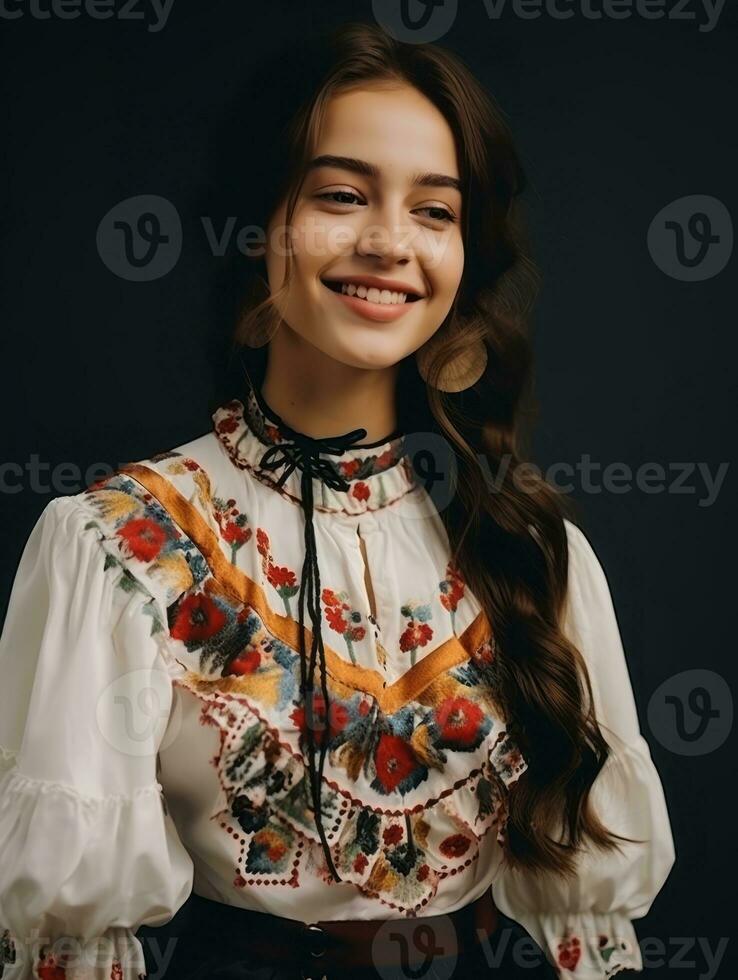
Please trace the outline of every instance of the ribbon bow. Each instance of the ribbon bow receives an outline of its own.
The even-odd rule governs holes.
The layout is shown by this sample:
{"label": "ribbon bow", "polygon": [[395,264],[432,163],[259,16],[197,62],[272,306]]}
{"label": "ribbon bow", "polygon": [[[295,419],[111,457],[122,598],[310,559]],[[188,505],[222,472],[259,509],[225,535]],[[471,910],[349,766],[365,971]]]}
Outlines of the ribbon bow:
{"label": "ribbon bow", "polygon": [[[281,487],[292,472],[298,467],[302,472],[302,484],[306,483],[308,479],[317,476],[326,484],[336,490],[347,491],[350,485],[329,461],[320,458],[320,453],[338,455],[366,436],[367,432],[365,428],[357,428],[342,436],[324,439],[315,439],[292,430],[292,439],[272,445],[263,455],[259,464],[264,469],[275,471],[284,465],[285,469],[276,486]],[[285,427],[282,423],[280,431]]]}

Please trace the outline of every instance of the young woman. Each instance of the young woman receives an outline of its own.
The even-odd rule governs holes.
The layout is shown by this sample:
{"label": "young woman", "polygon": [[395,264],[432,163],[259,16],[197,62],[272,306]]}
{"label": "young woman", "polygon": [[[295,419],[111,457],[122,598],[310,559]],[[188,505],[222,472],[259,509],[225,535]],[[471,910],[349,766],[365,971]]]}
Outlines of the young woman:
{"label": "young woman", "polygon": [[502,115],[462,62],[440,47],[404,45],[367,26],[349,25],[287,63],[290,77],[258,124],[248,119],[254,196],[248,218],[266,229],[263,253],[240,259],[248,297],[236,332],[246,368],[242,390],[215,410],[210,430],[188,443],[126,466],[80,493],[51,501],[32,531],[18,568],[1,642],[0,920],[7,980],[38,978],[218,978],[559,976],[592,980],[643,967],[632,920],[647,914],[675,859],[663,789],[642,735],[607,580],[585,533],[565,515],[562,498],[529,468],[521,480],[521,420],[532,373],[525,328],[535,280],[519,223],[523,173]]}

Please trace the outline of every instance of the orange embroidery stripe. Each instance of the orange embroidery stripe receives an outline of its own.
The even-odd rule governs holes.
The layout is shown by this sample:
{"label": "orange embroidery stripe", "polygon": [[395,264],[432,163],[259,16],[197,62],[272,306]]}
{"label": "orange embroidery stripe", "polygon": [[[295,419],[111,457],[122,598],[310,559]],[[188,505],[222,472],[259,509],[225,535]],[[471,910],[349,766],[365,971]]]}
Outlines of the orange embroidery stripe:
{"label": "orange embroidery stripe", "polygon": [[[134,463],[121,466],[119,470],[136,480],[158,500],[175,522],[193,542],[202,554],[217,584],[229,596],[254,609],[272,634],[295,651],[299,650],[299,623],[271,609],[262,588],[241,570],[231,563],[222,551],[217,536],[194,506],[163,476],[149,467]],[[485,612],[481,611],[461,635],[447,640],[406,671],[404,675],[388,686],[380,673],[374,669],[346,662],[336,651],[324,644],[327,671],[335,680],[348,688],[372,695],[385,713],[393,713],[417,697],[439,675],[468,659],[483,642],[492,636]],[[305,646],[309,651],[312,641],[312,631],[305,625]]]}

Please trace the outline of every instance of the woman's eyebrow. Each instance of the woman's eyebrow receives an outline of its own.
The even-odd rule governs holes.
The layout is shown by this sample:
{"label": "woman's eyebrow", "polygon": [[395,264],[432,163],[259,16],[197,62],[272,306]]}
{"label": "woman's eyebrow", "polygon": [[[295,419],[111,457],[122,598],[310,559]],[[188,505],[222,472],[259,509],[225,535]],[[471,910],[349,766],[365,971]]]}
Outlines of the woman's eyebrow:
{"label": "woman's eyebrow", "polygon": [[[307,170],[311,171],[320,167],[331,167],[351,171],[370,178],[376,178],[380,176],[380,168],[368,162],[354,158],[325,154],[314,158],[307,164]],[[413,174],[411,183],[416,186],[447,187],[461,192],[461,184],[458,179],[449,175],[429,172]]]}

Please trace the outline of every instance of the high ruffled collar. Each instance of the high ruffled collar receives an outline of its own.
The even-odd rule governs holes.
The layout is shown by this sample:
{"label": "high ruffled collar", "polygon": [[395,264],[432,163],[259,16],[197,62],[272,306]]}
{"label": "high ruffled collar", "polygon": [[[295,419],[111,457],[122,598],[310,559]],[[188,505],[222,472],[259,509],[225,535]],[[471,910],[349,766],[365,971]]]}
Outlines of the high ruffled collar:
{"label": "high ruffled collar", "polygon": [[[329,486],[318,475],[313,478],[314,508],[320,510],[356,514],[384,507],[406,494],[416,483],[410,460],[405,450],[405,435],[397,430],[382,441],[356,444],[339,456],[320,454],[349,484],[349,490],[339,490]],[[275,486],[280,475],[261,466],[261,460],[269,447],[287,440],[280,430],[281,419],[270,407],[255,386],[247,384],[244,400],[233,399],[216,410],[212,417],[215,432],[235,465],[249,470],[261,481],[298,502],[302,499],[300,470],[296,469],[289,475],[281,488]]]}

